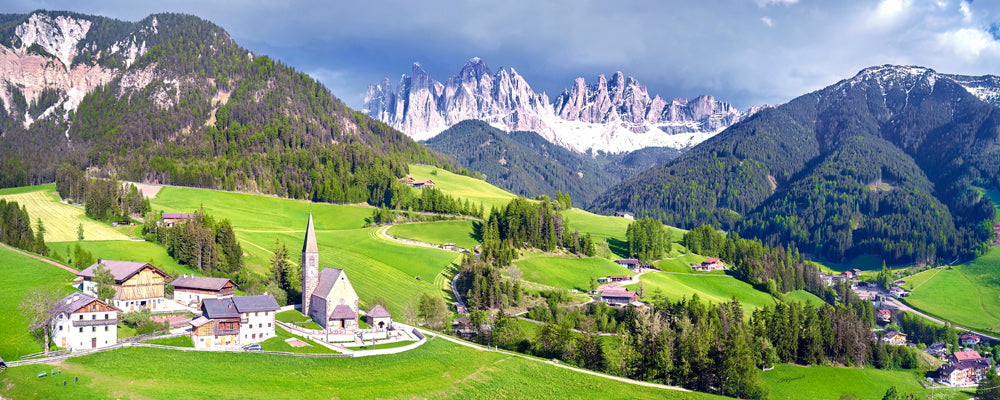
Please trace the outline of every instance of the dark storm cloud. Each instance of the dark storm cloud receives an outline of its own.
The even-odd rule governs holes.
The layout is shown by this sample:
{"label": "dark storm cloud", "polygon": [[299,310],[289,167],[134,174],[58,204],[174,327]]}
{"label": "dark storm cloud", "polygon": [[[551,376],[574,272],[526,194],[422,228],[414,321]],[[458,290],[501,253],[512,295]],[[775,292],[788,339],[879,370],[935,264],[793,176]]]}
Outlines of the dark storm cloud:
{"label": "dark storm cloud", "polygon": [[986,2],[895,0],[870,1],[760,0],[670,1],[491,1],[371,1],[365,2],[183,1],[173,2],[77,1],[9,2],[2,8],[8,12],[25,12],[37,9],[64,9],[131,20],[140,19],[151,13],[169,11],[193,14],[220,24],[242,45],[259,54],[267,54],[320,79],[351,106],[359,106],[367,84],[387,76],[395,83],[417,60],[439,81],[455,73],[468,58],[479,55],[493,67],[515,67],[537,91],[547,91],[551,96],[569,86],[577,75],[592,81],[598,75],[620,70],[642,81],[651,92],[668,98],[709,93],[743,108],[760,103],[779,103],[850,76],[866,66],[888,63],[917,64],[952,73],[974,74],[999,73],[1000,49],[995,27],[1000,20],[1000,7]]}

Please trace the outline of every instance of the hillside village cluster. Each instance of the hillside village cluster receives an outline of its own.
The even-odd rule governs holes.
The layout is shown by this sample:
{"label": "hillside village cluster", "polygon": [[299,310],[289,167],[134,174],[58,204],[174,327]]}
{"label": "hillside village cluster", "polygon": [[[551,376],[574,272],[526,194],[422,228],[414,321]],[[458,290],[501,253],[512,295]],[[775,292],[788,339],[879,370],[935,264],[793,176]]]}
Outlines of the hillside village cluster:
{"label": "hillside village cluster", "polygon": [[[75,351],[113,346],[118,342],[117,325],[121,313],[148,309],[154,314],[193,313],[181,330],[189,335],[196,349],[234,350],[260,343],[276,336],[276,325],[281,325],[297,335],[343,347],[378,339],[393,339],[414,338],[394,323],[390,314],[378,304],[366,312],[360,309],[359,298],[343,269],[331,268],[319,269],[319,254],[312,217],[310,214],[302,251],[302,313],[323,329],[316,330],[278,321],[275,314],[283,310],[272,295],[236,296],[237,285],[231,279],[182,275],[168,283],[169,275],[149,263],[101,259],[78,273],[77,284],[80,290],[57,301],[53,306],[50,325],[55,345]],[[115,295],[106,301],[97,298],[98,285],[95,279],[98,268],[105,268],[113,275]],[[165,223],[175,223],[189,216],[182,214],[165,214]],[[167,298],[165,291],[167,284],[173,288],[172,300]],[[287,341],[294,346],[306,345],[292,338]],[[367,329],[358,324],[361,316],[366,319]]]}

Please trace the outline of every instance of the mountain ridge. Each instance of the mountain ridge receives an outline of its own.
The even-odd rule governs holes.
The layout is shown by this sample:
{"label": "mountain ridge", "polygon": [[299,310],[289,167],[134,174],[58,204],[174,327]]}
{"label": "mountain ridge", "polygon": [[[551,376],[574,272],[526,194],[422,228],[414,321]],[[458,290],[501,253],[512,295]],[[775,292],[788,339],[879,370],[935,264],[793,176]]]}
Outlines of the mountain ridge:
{"label": "mountain ridge", "polygon": [[480,58],[474,57],[444,83],[436,82],[415,62],[410,75],[403,75],[396,87],[386,78],[379,83],[370,85],[364,99],[365,114],[399,129],[418,140],[427,140],[447,128],[467,119],[483,120],[504,131],[535,131],[551,142],[580,153],[588,150],[621,153],[649,147],[689,148],[760,108],[754,108],[743,113],[729,104],[707,95],[667,102],[658,96],[650,97],[645,86],[617,71],[609,82],[602,74],[589,86],[584,78],[577,78],[572,86],[560,93],[551,103],[547,94],[537,94],[516,70],[501,68],[494,73]]}

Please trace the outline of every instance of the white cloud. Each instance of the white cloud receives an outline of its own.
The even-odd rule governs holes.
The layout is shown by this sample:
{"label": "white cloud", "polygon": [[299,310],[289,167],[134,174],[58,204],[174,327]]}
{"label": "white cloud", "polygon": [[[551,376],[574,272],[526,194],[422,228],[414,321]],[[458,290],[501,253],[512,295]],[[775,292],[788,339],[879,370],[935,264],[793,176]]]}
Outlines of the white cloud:
{"label": "white cloud", "polygon": [[972,13],[970,5],[971,5],[969,1],[962,1],[959,7],[960,11],[963,16],[963,21],[966,23],[970,23],[972,19]]}
{"label": "white cloud", "polygon": [[768,27],[772,27],[774,26],[774,22],[773,21],[770,17],[765,16],[760,18],[761,22],[767,26]]}
{"label": "white cloud", "polygon": [[757,0],[758,7],[765,7],[775,5],[779,5],[788,6],[792,5],[797,4],[799,0]]}
{"label": "white cloud", "polygon": [[937,36],[937,40],[940,47],[945,50],[950,51],[968,61],[974,60],[982,55],[990,53],[995,54],[1000,54],[1000,43],[991,34],[980,29],[972,28],[964,28],[956,30],[942,33]]}
{"label": "white cloud", "polygon": [[912,0],[883,0],[876,8],[876,15],[881,18],[886,19],[893,19],[906,12],[912,5]]}

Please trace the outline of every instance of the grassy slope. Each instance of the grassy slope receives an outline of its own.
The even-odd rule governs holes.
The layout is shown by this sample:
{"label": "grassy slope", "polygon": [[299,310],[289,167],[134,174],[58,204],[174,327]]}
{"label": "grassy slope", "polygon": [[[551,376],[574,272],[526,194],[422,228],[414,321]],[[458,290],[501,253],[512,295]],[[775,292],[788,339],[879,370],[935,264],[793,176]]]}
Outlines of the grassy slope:
{"label": "grassy slope", "polygon": [[515,195],[494,186],[485,181],[455,174],[432,166],[409,164],[410,177],[418,180],[431,179],[435,184],[435,188],[449,195],[468,199],[473,203],[482,204],[487,215],[492,207],[503,208]]}
{"label": "grassy slope", "polygon": [[[743,307],[748,313],[756,308],[774,304],[774,298],[766,293],[756,290],[750,285],[729,276],[721,275],[690,275],[670,273],[647,273],[640,278],[644,285],[646,296],[661,294],[667,297],[671,301],[677,301],[684,297],[691,298],[693,294],[697,293],[702,301],[716,303],[729,301],[735,296],[741,303]],[[626,286],[632,290],[638,290],[638,284]]]}
{"label": "grassy slope", "polygon": [[[915,308],[960,326],[992,332],[1000,332],[1000,246],[992,248],[984,255],[968,263],[949,268],[945,267],[924,272],[905,279],[905,287],[916,287],[904,301]],[[980,190],[984,195],[988,196],[1000,213],[1000,194],[994,191]]]}
{"label": "grassy slope", "polygon": [[479,242],[474,236],[473,221],[467,220],[459,221],[445,221],[396,225],[389,229],[387,233],[398,238],[403,238],[435,244],[454,243],[460,248],[473,249]]}
{"label": "grassy slope", "polygon": [[159,339],[155,339],[146,341],[145,343],[179,347],[193,348],[194,346],[191,336],[187,335],[175,337]]}
{"label": "grassy slope", "polygon": [[[580,209],[575,208],[562,213],[569,229],[578,230],[582,233],[591,233],[596,245],[603,241],[607,242],[612,253],[608,255],[609,259],[626,258],[628,250],[626,239],[627,226],[633,221],[628,219],[594,214]],[[665,226],[671,236],[671,240],[675,242],[681,241],[685,231],[671,226]],[[674,242],[672,251],[666,257],[673,257],[685,251],[682,245]]]}
{"label": "grassy slope", "polygon": [[76,278],[73,274],[62,269],[6,249],[0,247],[0,358],[7,360],[16,360],[19,356],[42,351],[42,346],[28,330],[29,321],[18,309],[21,299],[27,291],[37,288],[51,287],[66,293],[72,292],[72,288],[66,284]]}
{"label": "grassy slope", "polygon": [[89,251],[95,258],[144,262],[149,262],[155,266],[173,275],[179,275],[185,273],[200,275],[205,275],[187,266],[179,264],[170,257],[165,248],[154,243],[142,241],[73,241],[71,242],[53,242],[47,243],[50,249],[62,255],[72,254],[71,252],[77,244],[84,250]]}
{"label": "grassy slope", "polygon": [[574,372],[543,363],[503,354],[470,349],[435,338],[416,350],[394,355],[356,358],[305,358],[259,354],[187,352],[144,348],[128,348],[66,360],[61,366],[65,377],[80,376],[80,381],[63,387],[59,378],[36,378],[36,372],[52,368],[44,365],[11,368],[5,374],[5,385],[0,385],[0,395],[11,398],[84,399],[109,398],[202,398],[208,394],[217,399],[267,398],[272,399],[466,398],[475,399],[517,398],[638,399],[648,398],[703,399],[718,397],[697,393],[680,392],[637,386]]}
{"label": "grassy slope", "polygon": [[[842,399],[844,395],[855,395],[847,398],[866,399],[880,399],[891,386],[895,386],[900,393],[907,396],[911,393],[922,399],[929,395],[929,391],[921,387],[922,373],[913,371],[889,371],[870,368],[861,369],[855,368],[820,367],[821,366],[803,367],[788,365],[778,365],[773,370],[762,372],[762,378],[770,392],[770,399]],[[953,389],[935,390],[934,399],[964,399],[972,397],[974,390],[964,393],[960,390]]]}
{"label": "grassy slope", "polygon": [[26,207],[34,228],[36,219],[40,218],[46,229],[45,240],[51,242],[77,240],[77,230],[79,225],[83,223],[85,240],[128,240],[128,235],[114,229],[109,225],[95,221],[85,216],[83,208],[68,205],[60,202],[57,196],[51,193],[56,189],[54,184],[8,189],[0,191],[0,198],[10,201],[15,201]]}
{"label": "grassy slope", "polygon": [[786,302],[805,302],[815,307],[819,307],[826,303],[825,301],[817,296],[804,290],[797,290],[785,294],[784,297]]}
{"label": "grassy slope", "polygon": [[[295,353],[326,354],[332,354],[337,352],[319,344],[312,340],[293,335],[282,327],[275,328],[276,337],[268,339],[261,343],[263,351],[275,351]],[[305,347],[294,347],[284,341],[290,338],[295,338],[310,345]]]}
{"label": "grassy slope", "polygon": [[364,228],[364,219],[372,214],[370,208],[314,203],[272,197],[185,188],[164,187],[152,202],[154,209],[179,212],[195,210],[202,206],[212,216],[231,220],[244,251],[249,255],[244,259],[248,267],[260,273],[266,272],[277,240],[287,245],[292,262],[298,265],[308,214],[312,210],[320,252],[320,266],[345,269],[363,303],[370,304],[375,297],[383,297],[388,301],[391,314],[399,316],[408,302],[414,301],[424,292],[450,299],[451,294],[444,290],[453,262],[459,258],[454,252],[400,244],[381,237],[378,233],[379,228]]}
{"label": "grassy slope", "polygon": [[545,285],[569,289],[577,289],[585,292],[590,290],[590,279],[610,275],[635,275],[630,271],[604,258],[594,257],[584,258],[533,256],[514,263],[523,273],[522,279]]}

